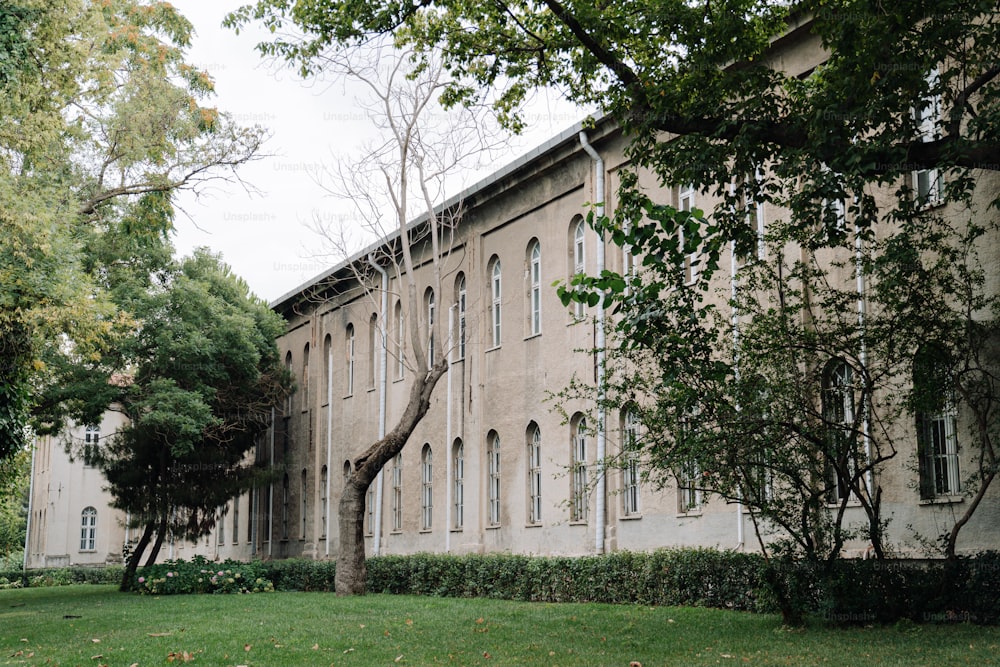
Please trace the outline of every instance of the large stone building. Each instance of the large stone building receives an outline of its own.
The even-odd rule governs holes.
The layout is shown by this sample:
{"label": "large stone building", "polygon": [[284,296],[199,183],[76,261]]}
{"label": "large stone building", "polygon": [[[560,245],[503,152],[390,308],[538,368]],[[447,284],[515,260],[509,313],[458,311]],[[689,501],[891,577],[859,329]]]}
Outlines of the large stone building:
{"label": "large stone building", "polygon": [[[402,278],[386,259],[398,251],[398,237],[386,238],[271,304],[289,323],[277,343],[298,388],[285,405],[277,406],[272,427],[255,451],[257,464],[274,470],[274,482],[230,503],[214,535],[198,545],[171,545],[166,557],[331,558],[337,555],[336,507],[352,460],[379,436],[381,423],[391,429],[405,405],[412,377],[409,328],[418,321],[437,320],[448,343],[437,346],[449,357],[448,370],[433,393],[431,408],[404,448],[369,491],[365,530],[369,553],[500,552],[572,555],[684,545],[756,550],[750,517],[741,506],[721,502],[675,484],[660,488],[644,483],[635,465],[601,470],[602,455],[615,456],[637,425],[624,410],[595,420],[594,401],[552,399],[576,377],[595,381],[599,366],[594,353],[602,315],[595,309],[562,306],[553,284],[582,271],[594,274],[602,265],[620,272],[630,257],[597,236],[583,221],[592,201],[614,209],[627,142],[613,122],[606,118],[587,128],[575,126],[442,205],[440,212],[462,211],[457,225],[449,231],[443,271],[437,289],[427,244],[415,244],[415,276],[421,295],[420,319],[408,310]],[[127,535],[96,490],[98,471],[58,462],[60,449],[45,442],[36,453],[29,565],[98,562],[116,557]],[[911,534],[936,536],[952,524],[967,501],[959,491],[961,472],[975,465],[971,449],[958,446],[955,424],[951,422],[939,462],[946,481],[933,498],[922,497],[916,478],[916,433],[881,475],[883,514],[891,520],[888,539],[902,553],[917,553]],[[824,57],[817,38],[798,28],[775,44],[773,58],[786,72],[808,74]],[[960,552],[1000,547],[1000,496],[994,488],[962,534]],[[644,185],[678,208],[712,209],[719,202],[691,189],[661,187],[649,176]],[[1000,188],[995,172],[981,175],[978,201],[991,199]],[[760,229],[788,213],[761,205],[755,213]],[[98,510],[96,539],[91,536],[89,507]],[[865,542],[849,543],[848,554],[864,554]],[[1000,268],[991,264],[991,288],[995,290]]]}

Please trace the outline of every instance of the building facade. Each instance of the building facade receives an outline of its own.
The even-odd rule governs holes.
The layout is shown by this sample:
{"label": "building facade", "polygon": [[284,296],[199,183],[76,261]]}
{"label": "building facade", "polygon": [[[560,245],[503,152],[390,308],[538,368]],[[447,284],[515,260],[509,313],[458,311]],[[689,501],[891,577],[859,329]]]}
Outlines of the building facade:
{"label": "building facade", "polygon": [[[552,283],[606,267],[621,273],[633,259],[599,236],[584,222],[592,202],[614,209],[622,169],[628,167],[625,138],[608,118],[570,129],[439,207],[441,212],[461,213],[448,232],[441,276],[435,274],[428,243],[413,243],[420,313],[409,312],[404,278],[390,260],[398,255],[399,237],[386,238],[271,304],[289,323],[277,343],[298,388],[283,406],[276,406],[272,426],[255,451],[256,464],[271,471],[271,481],[221,509],[216,532],[199,545],[168,545],[161,557],[262,558],[335,558],[338,550],[337,505],[353,460],[379,437],[381,423],[391,429],[405,408],[413,373],[411,328],[422,328],[417,337],[448,357],[448,370],[433,392],[431,409],[368,493],[364,531],[369,554],[514,552],[528,554],[569,555],[688,546],[757,550],[751,518],[741,506],[705,497],[683,478],[661,488],[645,482],[634,460],[605,470],[604,459],[618,456],[642,427],[626,408],[598,415],[593,401],[557,397],[575,378],[597,382],[601,311],[579,305],[563,306]],[[99,471],[60,459],[59,449],[46,439],[37,449],[28,566],[115,561],[129,536],[100,493]],[[933,493],[921,493],[916,430],[881,475],[883,513],[890,521],[887,538],[899,555],[922,554],[912,535],[940,535],[964,509],[962,474],[976,465],[973,449],[961,447],[956,422],[942,419]],[[1000,547],[1000,493],[992,489],[963,533],[958,551],[968,553]],[[805,75],[825,58],[817,38],[797,30],[792,37],[776,42],[773,58],[786,71]],[[662,187],[646,174],[641,181],[656,197],[680,209],[712,210],[719,201],[688,187]],[[983,173],[977,196],[983,207],[1000,189],[996,173]],[[761,204],[754,215],[760,230],[788,213]],[[992,251],[988,289],[1000,290],[1000,262]],[[848,555],[865,555],[867,543],[856,539],[844,549]],[[927,173],[914,174],[916,189],[927,188]],[[424,220],[411,226],[416,239]]]}

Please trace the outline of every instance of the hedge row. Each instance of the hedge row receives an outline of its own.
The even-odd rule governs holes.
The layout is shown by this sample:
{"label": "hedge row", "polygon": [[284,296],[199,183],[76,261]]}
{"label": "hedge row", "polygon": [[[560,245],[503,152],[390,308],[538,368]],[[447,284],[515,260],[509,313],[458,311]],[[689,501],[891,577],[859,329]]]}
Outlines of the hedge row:
{"label": "hedge row", "polygon": [[[370,592],[448,597],[472,597],[555,602],[597,602],[654,605],[683,605],[770,612],[778,610],[774,581],[791,597],[797,609],[839,624],[887,623],[906,618],[918,622],[949,622],[1000,623],[1000,553],[991,552],[956,561],[837,561],[828,568],[803,562],[767,563],[760,555],[707,549],[670,549],[646,553],[620,552],[590,557],[538,557],[504,554],[470,555],[423,554],[369,558],[367,586]],[[272,590],[333,591],[335,566],[333,561],[290,560],[214,563],[198,557],[191,562],[175,561],[140,569],[135,583],[138,591],[157,594],[262,592]],[[30,570],[29,585],[52,585],[62,583],[119,583],[121,567]],[[21,572],[0,573],[0,580],[20,581]]]}
{"label": "hedge row", "polygon": [[[123,575],[123,568],[119,566],[96,566],[94,567],[76,567],[32,569],[27,571],[27,578],[28,586],[33,587],[56,586],[74,584],[119,584]],[[0,588],[10,588],[23,586],[24,576],[23,571],[19,568],[14,570],[0,571]]]}

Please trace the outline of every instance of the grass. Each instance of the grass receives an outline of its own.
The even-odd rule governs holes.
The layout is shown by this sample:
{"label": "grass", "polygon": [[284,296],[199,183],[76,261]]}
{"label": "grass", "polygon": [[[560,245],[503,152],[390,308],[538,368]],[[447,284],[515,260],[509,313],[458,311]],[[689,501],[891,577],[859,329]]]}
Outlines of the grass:
{"label": "grass", "polygon": [[274,666],[291,665],[574,665],[710,665],[992,665],[1000,649],[1000,629],[961,624],[838,629],[818,625],[801,631],[783,628],[777,616],[692,608],[656,608],[620,605],[535,603],[377,595],[348,599],[324,593],[286,593],[157,597],[120,594],[112,586],[73,586],[0,591],[0,665],[165,665],[169,664]]}

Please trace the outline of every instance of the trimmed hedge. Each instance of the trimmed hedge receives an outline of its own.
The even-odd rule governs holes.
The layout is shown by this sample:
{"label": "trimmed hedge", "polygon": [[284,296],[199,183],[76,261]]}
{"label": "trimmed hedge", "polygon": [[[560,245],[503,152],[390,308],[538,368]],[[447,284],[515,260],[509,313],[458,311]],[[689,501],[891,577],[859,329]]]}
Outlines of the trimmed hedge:
{"label": "trimmed hedge", "polygon": [[[464,555],[422,554],[368,558],[367,588],[370,592],[448,597],[471,597],[553,602],[595,602],[652,605],[686,605],[772,613],[779,608],[767,574],[793,595],[795,608],[834,624],[891,623],[905,618],[916,622],[1000,624],[1000,553],[990,552],[959,561],[873,560],[840,560],[825,567],[816,563],[764,560],[761,555],[708,549],[665,549],[652,552],[616,552],[600,556],[572,557],[540,557],[506,554]],[[336,564],[332,561],[290,560],[215,563],[199,557],[190,562],[174,561],[143,568],[137,573],[136,590],[150,594],[266,592],[270,590],[333,591]],[[29,570],[30,586],[78,583],[119,583],[122,567]],[[0,572],[0,584],[19,585],[21,572]]]}
{"label": "trimmed hedge", "polygon": [[[104,566],[82,567],[77,566],[62,568],[44,568],[27,570],[28,587],[39,587],[78,584],[115,584],[120,583],[123,573],[123,566]],[[22,570],[19,568],[14,570],[0,571],[0,589],[20,587],[23,581]]]}

